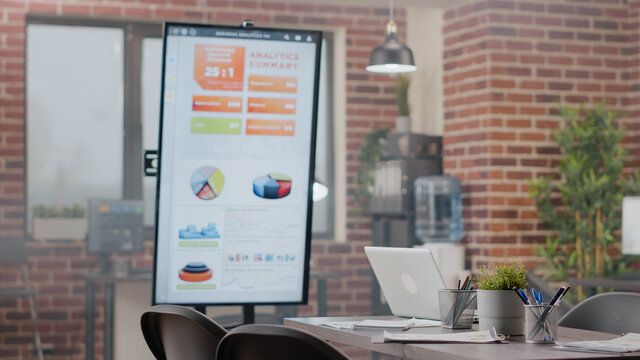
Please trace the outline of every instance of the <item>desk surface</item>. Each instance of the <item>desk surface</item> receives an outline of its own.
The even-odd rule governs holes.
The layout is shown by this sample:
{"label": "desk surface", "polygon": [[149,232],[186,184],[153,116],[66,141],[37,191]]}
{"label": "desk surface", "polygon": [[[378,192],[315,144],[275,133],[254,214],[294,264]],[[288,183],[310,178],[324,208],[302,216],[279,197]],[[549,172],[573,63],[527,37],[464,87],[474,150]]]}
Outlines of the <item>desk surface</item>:
{"label": "desk surface", "polygon": [[[524,342],[524,336],[511,337],[511,344],[401,344],[397,343],[381,344],[371,344],[371,337],[382,334],[382,330],[342,330],[330,328],[318,324],[333,321],[346,321],[376,318],[391,318],[389,317],[371,317],[299,318],[285,318],[285,325],[302,329],[310,332],[328,341],[357,347],[390,355],[412,359],[494,359],[498,356],[503,359],[594,359],[615,358],[613,356],[591,353],[554,350],[552,345],[538,344],[531,344]],[[568,328],[558,327],[560,341],[601,340],[612,339],[618,335]],[[469,331],[470,330],[449,330],[438,327],[409,329],[408,333],[437,333]],[[624,358],[640,358],[636,354],[635,357],[629,356]]]}

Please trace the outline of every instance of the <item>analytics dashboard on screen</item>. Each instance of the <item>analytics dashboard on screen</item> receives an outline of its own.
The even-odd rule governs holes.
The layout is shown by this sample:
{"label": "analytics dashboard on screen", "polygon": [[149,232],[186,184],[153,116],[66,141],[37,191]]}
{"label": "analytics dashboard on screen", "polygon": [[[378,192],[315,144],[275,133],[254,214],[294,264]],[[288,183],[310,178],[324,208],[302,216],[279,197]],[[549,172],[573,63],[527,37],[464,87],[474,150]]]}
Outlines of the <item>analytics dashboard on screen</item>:
{"label": "analytics dashboard on screen", "polygon": [[160,143],[155,256],[154,261],[154,303],[195,304],[242,304],[303,303],[307,297],[311,205],[310,188],[313,172],[321,32],[279,29],[246,29],[237,27],[169,23],[165,25]]}

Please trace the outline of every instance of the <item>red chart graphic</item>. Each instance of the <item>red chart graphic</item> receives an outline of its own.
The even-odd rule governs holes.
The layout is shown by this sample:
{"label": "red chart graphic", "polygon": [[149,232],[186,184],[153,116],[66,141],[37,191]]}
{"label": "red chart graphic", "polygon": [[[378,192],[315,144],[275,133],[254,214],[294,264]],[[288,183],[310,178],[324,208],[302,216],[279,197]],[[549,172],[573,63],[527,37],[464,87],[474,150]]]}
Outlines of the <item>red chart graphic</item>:
{"label": "red chart graphic", "polygon": [[197,169],[192,173],[190,181],[193,193],[199,198],[203,200],[210,200],[219,196],[224,186],[224,176],[221,170],[211,166],[204,166]]}

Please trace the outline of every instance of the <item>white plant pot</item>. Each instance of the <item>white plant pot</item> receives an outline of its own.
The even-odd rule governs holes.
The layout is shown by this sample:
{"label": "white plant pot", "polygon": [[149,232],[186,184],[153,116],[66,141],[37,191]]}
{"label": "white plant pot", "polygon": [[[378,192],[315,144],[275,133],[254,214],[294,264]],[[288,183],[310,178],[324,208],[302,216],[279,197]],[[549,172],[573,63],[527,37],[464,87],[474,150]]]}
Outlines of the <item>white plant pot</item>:
{"label": "white plant pot", "polygon": [[410,132],[411,128],[411,120],[409,116],[397,116],[395,119],[395,132],[398,133],[406,133]]}
{"label": "white plant pot", "polygon": [[507,335],[524,335],[524,322],[525,312],[524,305],[522,301],[513,290],[477,290],[477,299],[479,322],[479,330],[486,330],[495,327],[497,333]]}
{"label": "white plant pot", "polygon": [[85,238],[88,230],[88,222],[87,218],[33,218],[32,223],[32,237],[37,240],[76,240]]}

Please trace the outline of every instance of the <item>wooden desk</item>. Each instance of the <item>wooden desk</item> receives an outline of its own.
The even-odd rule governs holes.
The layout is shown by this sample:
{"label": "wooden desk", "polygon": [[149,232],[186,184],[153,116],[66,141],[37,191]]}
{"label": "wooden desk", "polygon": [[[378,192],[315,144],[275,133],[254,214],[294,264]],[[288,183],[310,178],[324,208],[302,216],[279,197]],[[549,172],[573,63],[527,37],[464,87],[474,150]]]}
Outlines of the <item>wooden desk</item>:
{"label": "wooden desk", "polygon": [[[317,317],[313,318],[285,318],[285,325],[291,326],[308,331],[328,341],[357,347],[376,352],[409,359],[440,359],[444,360],[501,359],[594,359],[617,358],[615,356],[590,353],[553,350],[553,345],[531,344],[524,342],[524,336],[511,337],[511,344],[401,344],[397,343],[381,344],[371,344],[371,337],[383,334],[381,330],[340,330],[327,327],[318,324],[330,321],[342,321],[359,320],[367,318],[391,318],[389,317],[344,317],[326,318]],[[568,328],[558,327],[560,341],[599,340],[605,340],[613,338],[618,335]],[[420,333],[442,333],[455,331],[460,332],[470,330],[449,330],[438,327],[411,329],[407,332]],[[639,355],[623,357],[627,359],[631,358],[640,359]]]}

